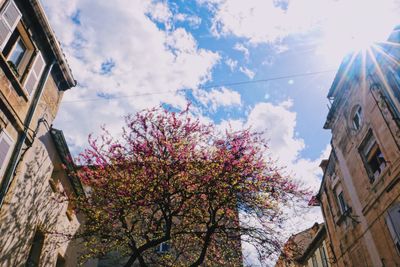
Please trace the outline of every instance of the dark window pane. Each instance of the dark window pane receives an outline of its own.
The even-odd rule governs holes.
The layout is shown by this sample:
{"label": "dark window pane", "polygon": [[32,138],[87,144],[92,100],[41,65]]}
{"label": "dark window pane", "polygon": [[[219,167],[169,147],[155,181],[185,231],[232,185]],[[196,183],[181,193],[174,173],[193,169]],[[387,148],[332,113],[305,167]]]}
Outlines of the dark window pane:
{"label": "dark window pane", "polygon": [[366,140],[363,143],[363,147],[361,148],[361,152],[364,163],[367,170],[369,174],[371,181],[374,181],[382,172],[386,166],[386,162],[382,153],[372,133],[370,133]]}
{"label": "dark window pane", "polygon": [[328,263],[326,254],[324,246],[322,245],[320,249],[321,258],[323,267],[328,267]]}
{"label": "dark window pane", "polygon": [[41,232],[36,232],[31,247],[27,261],[25,266],[28,267],[35,267],[39,266],[40,258],[44,242],[44,234]]}
{"label": "dark window pane", "polygon": [[65,259],[60,255],[58,255],[56,265],[56,267],[65,267],[66,265]]}
{"label": "dark window pane", "polygon": [[10,56],[9,61],[11,61],[17,68],[20,63],[26,51],[26,47],[22,41],[23,40],[19,39],[14,48]]}
{"label": "dark window pane", "polygon": [[343,192],[341,192],[340,194],[339,192],[338,198],[340,206],[342,213],[344,213],[347,209],[347,205],[344,199]]}

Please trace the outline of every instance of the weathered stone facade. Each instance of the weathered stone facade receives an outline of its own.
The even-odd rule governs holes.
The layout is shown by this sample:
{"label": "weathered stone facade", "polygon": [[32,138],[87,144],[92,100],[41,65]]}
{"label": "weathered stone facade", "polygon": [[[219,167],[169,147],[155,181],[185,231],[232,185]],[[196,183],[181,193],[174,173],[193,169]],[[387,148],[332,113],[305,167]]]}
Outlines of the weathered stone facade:
{"label": "weathered stone facade", "polygon": [[79,192],[79,183],[74,182],[66,174],[62,166],[68,163],[69,153],[61,132],[50,128],[56,116],[63,92],[76,85],[58,43],[50,27],[40,2],[36,0],[25,1],[19,0],[10,1],[0,0],[0,185],[0,266],[77,266],[77,248],[63,236],[56,233],[74,233],[80,224],[68,203],[67,196]]}
{"label": "weathered stone facade", "polygon": [[322,162],[324,174],[320,191],[318,195],[325,221],[330,250],[333,256],[330,260],[331,266],[400,266],[400,246],[398,242],[400,235],[399,197],[400,193],[400,126],[399,114],[400,108],[399,46],[399,31],[394,30],[387,43],[373,46],[368,50],[353,54],[345,58],[336,76],[328,95],[332,103],[324,128],[332,130],[332,151],[329,159]]}

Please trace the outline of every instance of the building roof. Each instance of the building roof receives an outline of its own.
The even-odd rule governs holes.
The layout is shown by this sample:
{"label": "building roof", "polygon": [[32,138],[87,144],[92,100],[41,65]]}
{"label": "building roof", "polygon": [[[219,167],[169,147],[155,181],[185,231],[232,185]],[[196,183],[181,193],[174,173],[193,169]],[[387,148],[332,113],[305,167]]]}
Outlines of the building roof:
{"label": "building roof", "polygon": [[71,174],[75,172],[75,171],[77,167],[74,163],[70,152],[64,136],[62,131],[54,128],[51,128],[50,133],[55,144],[55,146],[62,163],[65,166],[67,174],[74,191],[76,195],[80,195],[84,194],[84,190],[82,185],[79,179],[74,175]]}
{"label": "building roof", "polygon": [[320,223],[316,223],[311,227],[298,233],[292,235],[285,244],[284,249],[284,253],[281,254],[279,261],[280,262],[294,261],[298,263],[302,263],[306,261],[310,255],[315,249],[315,245],[319,245],[319,241],[322,235],[325,233],[320,231],[325,231],[325,227],[323,223],[319,224]]}
{"label": "building roof", "polygon": [[[316,233],[314,235],[311,241],[306,248],[302,254],[295,260],[300,263],[305,263],[314,252],[319,246],[320,245],[322,240],[324,239],[326,235],[326,230],[325,225],[326,224],[322,223],[318,225],[318,229]],[[315,226],[316,225],[312,226],[315,227]]]}

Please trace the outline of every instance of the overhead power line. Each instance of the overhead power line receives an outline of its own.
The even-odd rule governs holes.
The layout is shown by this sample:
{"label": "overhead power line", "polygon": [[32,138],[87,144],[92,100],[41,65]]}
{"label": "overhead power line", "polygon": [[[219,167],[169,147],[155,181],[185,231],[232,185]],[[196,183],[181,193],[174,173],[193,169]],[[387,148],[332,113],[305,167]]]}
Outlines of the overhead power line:
{"label": "overhead power line", "polygon": [[[329,69],[327,70],[319,71],[302,73],[280,76],[273,77],[261,79],[243,81],[233,82],[224,82],[213,84],[202,86],[200,86],[196,89],[208,89],[222,87],[242,85],[259,83],[272,81],[276,80],[289,79],[299,77],[311,76],[326,73],[337,71],[337,69]],[[90,102],[97,101],[104,101],[117,99],[137,97],[141,97],[155,95],[173,93],[190,90],[196,90],[191,88],[185,88],[187,89],[169,90],[162,91],[156,92],[142,93],[127,95],[118,96],[114,96],[107,98],[102,98],[82,99],[66,101],[62,101],[62,103]]]}

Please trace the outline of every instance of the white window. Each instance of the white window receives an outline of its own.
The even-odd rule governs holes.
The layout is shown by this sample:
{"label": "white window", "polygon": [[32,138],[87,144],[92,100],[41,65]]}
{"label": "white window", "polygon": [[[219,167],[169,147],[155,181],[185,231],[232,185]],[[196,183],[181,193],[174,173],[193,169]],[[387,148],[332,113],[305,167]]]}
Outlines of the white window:
{"label": "white window", "polygon": [[387,225],[390,233],[392,237],[395,247],[398,253],[400,254],[400,205],[396,203],[396,205],[388,210],[388,213],[385,219]]}
{"label": "white window", "polygon": [[8,160],[10,156],[11,152],[11,149],[13,145],[13,140],[4,132],[3,131],[0,135],[0,174],[3,175],[7,166]]}
{"label": "white window", "polygon": [[30,96],[33,92],[36,88],[43,72],[45,66],[45,62],[40,52],[39,51],[35,58],[33,65],[24,83],[24,87]]}
{"label": "white window", "polygon": [[5,6],[1,12],[0,15],[0,49],[2,50],[5,46],[6,45],[8,40],[15,29],[18,23],[22,16],[21,13],[18,8],[14,2],[15,1],[9,1]]}
{"label": "white window", "polygon": [[22,15],[14,1],[8,1],[0,13],[0,49],[2,52],[14,74],[19,80],[30,97],[37,87],[46,64],[44,59],[39,50],[36,54],[35,51],[36,49],[30,36],[29,32],[24,25],[20,22]]}

